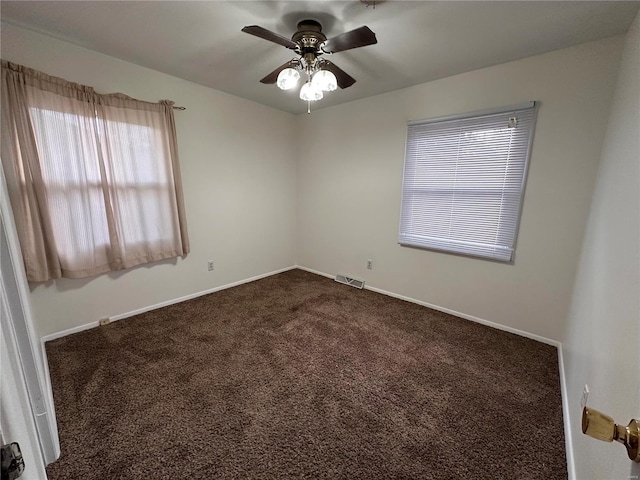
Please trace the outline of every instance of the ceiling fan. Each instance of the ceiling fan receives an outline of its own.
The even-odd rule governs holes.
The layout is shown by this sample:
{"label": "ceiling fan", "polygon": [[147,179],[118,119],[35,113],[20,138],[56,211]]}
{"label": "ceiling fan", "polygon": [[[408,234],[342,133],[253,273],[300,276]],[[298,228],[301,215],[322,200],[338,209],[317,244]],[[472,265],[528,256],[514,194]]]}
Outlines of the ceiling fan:
{"label": "ceiling fan", "polygon": [[307,80],[300,90],[300,98],[308,102],[319,100],[323,98],[323,91],[333,91],[338,87],[347,88],[355,83],[355,79],[329,60],[322,58],[323,55],[336,53],[377,43],[375,33],[365,26],[352,30],[328,39],[322,32],[322,25],[317,21],[310,19],[300,21],[297,25],[297,30],[292,36],[290,40],[283,36],[256,25],[244,27],[241,31],[283,46],[295,52],[298,56],[280,66],[260,80],[261,83],[268,84],[276,83],[280,89],[287,90],[295,87],[300,77],[300,72],[307,74]]}

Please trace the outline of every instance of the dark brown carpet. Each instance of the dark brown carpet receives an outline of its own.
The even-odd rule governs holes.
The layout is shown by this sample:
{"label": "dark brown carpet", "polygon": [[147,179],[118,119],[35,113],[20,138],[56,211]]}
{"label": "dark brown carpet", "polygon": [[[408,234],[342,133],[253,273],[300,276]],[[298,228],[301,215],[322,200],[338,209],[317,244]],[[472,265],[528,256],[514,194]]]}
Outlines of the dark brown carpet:
{"label": "dark brown carpet", "polygon": [[487,479],[550,480],[567,478],[556,348],[369,291],[362,291],[298,269],[46,343],[60,432],[62,457],[47,468],[50,480],[187,479]]}

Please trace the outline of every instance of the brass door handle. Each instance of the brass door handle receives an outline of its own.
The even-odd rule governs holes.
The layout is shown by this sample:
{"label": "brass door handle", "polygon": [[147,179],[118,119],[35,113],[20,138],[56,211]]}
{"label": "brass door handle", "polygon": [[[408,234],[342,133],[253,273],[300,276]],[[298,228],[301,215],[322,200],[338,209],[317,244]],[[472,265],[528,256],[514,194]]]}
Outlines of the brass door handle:
{"label": "brass door handle", "polygon": [[634,461],[640,463],[640,452],[639,447],[640,433],[640,421],[636,419],[632,419],[626,427],[625,426],[616,424],[612,418],[594,409],[584,406],[582,414],[582,432],[587,435],[600,440],[608,442],[616,441],[625,445],[629,458]]}

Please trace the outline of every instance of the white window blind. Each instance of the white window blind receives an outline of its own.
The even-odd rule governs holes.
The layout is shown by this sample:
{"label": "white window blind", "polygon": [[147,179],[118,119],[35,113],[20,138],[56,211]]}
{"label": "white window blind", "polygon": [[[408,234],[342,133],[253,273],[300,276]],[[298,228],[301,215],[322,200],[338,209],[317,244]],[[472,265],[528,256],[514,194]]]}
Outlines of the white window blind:
{"label": "white window blind", "polygon": [[475,114],[409,123],[405,159],[399,239],[401,245],[425,248],[509,262],[513,261],[518,226],[536,114],[535,101],[524,105]]}

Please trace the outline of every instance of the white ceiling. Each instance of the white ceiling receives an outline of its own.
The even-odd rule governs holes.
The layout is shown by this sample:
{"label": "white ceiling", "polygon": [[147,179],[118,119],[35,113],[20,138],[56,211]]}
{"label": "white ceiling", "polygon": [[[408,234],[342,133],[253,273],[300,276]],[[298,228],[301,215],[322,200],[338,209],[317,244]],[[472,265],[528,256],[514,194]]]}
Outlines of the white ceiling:
{"label": "white ceiling", "polygon": [[316,105],[316,109],[386,92],[448,76],[626,32],[640,6],[640,2],[594,1],[535,2],[379,1],[374,8],[358,1],[6,1],[2,0],[0,13],[3,21],[22,26],[119,58],[292,113],[305,112],[306,104],[297,98],[297,92],[283,92],[273,85],[262,85],[258,80],[292,57],[292,52],[281,46],[241,32],[243,26],[256,24],[290,38],[299,19],[312,18],[321,22],[328,38],[366,24],[377,34],[378,44],[335,54],[330,59],[357,80],[353,87],[329,93]]}

